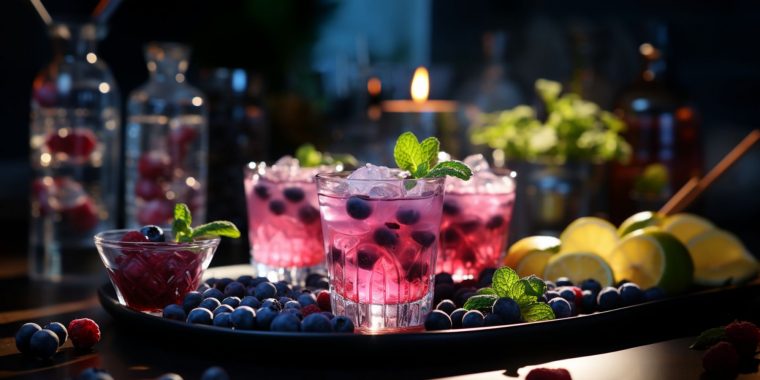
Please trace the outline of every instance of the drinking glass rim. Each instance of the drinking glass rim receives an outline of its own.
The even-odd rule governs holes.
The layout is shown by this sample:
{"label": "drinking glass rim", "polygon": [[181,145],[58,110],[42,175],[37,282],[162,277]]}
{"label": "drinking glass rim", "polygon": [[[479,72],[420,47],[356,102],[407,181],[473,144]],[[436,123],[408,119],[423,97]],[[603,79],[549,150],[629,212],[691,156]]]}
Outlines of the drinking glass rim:
{"label": "drinking glass rim", "polygon": [[274,164],[271,165],[264,161],[250,161],[244,165],[243,171],[244,172],[246,180],[250,174],[257,174],[261,176],[261,178],[273,183],[291,183],[314,184],[316,177],[321,172],[342,172],[334,165],[323,165],[315,167],[300,167],[299,165],[298,172],[304,172],[313,171],[315,174],[306,178],[302,178],[300,177],[296,178],[274,179],[266,176],[262,173],[259,172],[263,163],[263,170],[271,170]]}
{"label": "drinking glass rim", "polygon": [[112,245],[117,244],[121,246],[130,246],[161,247],[172,247],[176,246],[185,247],[198,247],[211,246],[217,244],[221,241],[221,237],[201,237],[197,240],[194,240],[190,242],[175,242],[171,241],[159,242],[152,242],[148,241],[144,242],[124,242],[120,240],[111,239],[106,236],[110,235],[119,234],[119,237],[135,229],[114,229],[112,230],[106,230],[95,234],[93,238],[96,245],[101,244]]}
{"label": "drinking glass rim", "polygon": [[430,183],[445,182],[446,177],[418,178],[395,178],[373,179],[349,179],[348,176],[354,171],[341,171],[343,172],[318,173],[315,178],[330,181],[345,181],[368,182],[388,182],[411,181],[421,181]]}

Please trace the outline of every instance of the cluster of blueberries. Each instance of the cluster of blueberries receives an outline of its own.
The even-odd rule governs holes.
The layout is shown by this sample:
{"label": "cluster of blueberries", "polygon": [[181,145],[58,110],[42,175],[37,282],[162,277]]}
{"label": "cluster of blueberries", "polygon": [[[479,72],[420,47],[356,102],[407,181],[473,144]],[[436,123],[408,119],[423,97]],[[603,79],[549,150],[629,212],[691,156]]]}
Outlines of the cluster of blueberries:
{"label": "cluster of blueberries", "polygon": [[[269,188],[262,184],[254,186],[254,193],[263,201],[269,201],[268,208],[271,213],[278,216],[284,214],[287,210],[287,203],[281,199],[275,198],[271,199],[272,195]],[[305,224],[310,224],[318,220],[320,216],[319,212],[316,208],[309,204],[304,204],[298,208],[297,215],[299,220]],[[301,188],[295,187],[287,187],[282,192],[282,196],[290,203],[297,204],[305,199],[305,193]]]}
{"label": "cluster of blueberries", "polygon": [[182,304],[171,304],[162,309],[164,318],[195,324],[209,325],[240,330],[251,330],[289,332],[329,332],[350,333],[354,332],[354,326],[351,320],[344,316],[334,316],[331,312],[330,296],[328,291],[324,290],[327,286],[326,277],[315,274],[307,277],[305,287],[295,286],[291,287],[286,281],[272,283],[265,277],[240,276],[235,281],[229,278],[209,279],[196,291],[189,292],[184,297]]}
{"label": "cluster of blueberries", "polygon": [[567,278],[561,277],[554,282],[545,281],[547,289],[540,299],[551,306],[556,318],[564,318],[582,314],[588,314],[598,311],[605,311],[664,298],[665,294],[661,288],[657,287],[642,290],[637,284],[624,280],[614,286],[602,287],[600,283],[593,279],[586,279],[576,286]]}
{"label": "cluster of blueberries", "polygon": [[[115,380],[105,369],[91,367],[84,370],[77,376],[76,380]],[[201,376],[200,380],[229,380],[230,378],[225,369],[216,365],[205,370]],[[181,375],[174,373],[167,373],[155,378],[158,380],[183,380]]]}
{"label": "cluster of blueberries", "polygon": [[15,343],[18,350],[24,354],[28,354],[41,359],[49,359],[57,352],[58,348],[66,342],[68,337],[68,332],[65,326],[58,322],[53,322],[41,327],[35,323],[25,323],[17,332],[15,336]]}

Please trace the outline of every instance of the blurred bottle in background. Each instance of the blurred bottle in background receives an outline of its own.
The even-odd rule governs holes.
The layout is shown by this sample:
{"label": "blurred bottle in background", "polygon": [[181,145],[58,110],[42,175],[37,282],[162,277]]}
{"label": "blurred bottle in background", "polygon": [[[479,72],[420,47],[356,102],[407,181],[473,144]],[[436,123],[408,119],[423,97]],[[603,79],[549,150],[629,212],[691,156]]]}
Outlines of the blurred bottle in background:
{"label": "blurred bottle in background", "polygon": [[673,82],[672,73],[668,60],[669,39],[667,25],[657,24],[649,28],[647,39],[639,47],[643,65],[638,79],[619,96],[617,111],[627,124],[626,138],[633,148],[632,160],[627,164],[613,165],[610,184],[610,205],[612,221],[619,222],[636,211],[647,209],[657,209],[692,176],[701,175],[703,162],[697,111]]}
{"label": "blurred bottle in background", "polygon": [[125,194],[126,227],[131,228],[150,224],[164,226],[169,224],[173,216],[174,203],[185,202],[193,213],[193,225],[205,222],[208,137],[207,108],[205,97],[200,91],[186,83],[185,73],[188,67],[189,49],[183,45],[171,43],[151,43],[146,47],[145,52],[150,78],[148,82],[131,93],[127,107]]}
{"label": "blurred bottle in background", "polygon": [[93,235],[98,231],[115,227],[119,173],[120,133],[120,102],[118,90],[110,70],[96,52],[96,44],[105,34],[105,28],[90,23],[52,23],[50,31],[55,51],[53,62],[34,79],[31,105],[30,146],[31,150],[32,186],[30,235],[30,274],[32,278],[51,280],[94,280],[102,271],[97,255],[93,254]]}

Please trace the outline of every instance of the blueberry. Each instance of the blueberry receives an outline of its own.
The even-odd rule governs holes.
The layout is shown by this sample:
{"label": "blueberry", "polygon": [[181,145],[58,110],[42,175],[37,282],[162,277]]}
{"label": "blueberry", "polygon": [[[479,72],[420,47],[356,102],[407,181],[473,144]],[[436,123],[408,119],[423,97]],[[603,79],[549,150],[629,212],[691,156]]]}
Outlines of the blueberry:
{"label": "blueberry", "polygon": [[302,308],[301,304],[297,301],[291,300],[284,304],[284,309],[292,308],[300,310]]}
{"label": "blueberry", "polygon": [[644,293],[637,284],[633,283],[626,283],[619,288],[620,297],[622,305],[625,306],[634,305],[642,302],[644,297]]}
{"label": "blueberry", "polygon": [[331,320],[336,317],[335,316],[335,315],[330,312],[324,311],[320,313],[330,320]]}
{"label": "blueberry", "polygon": [[220,280],[218,279],[213,277],[211,278],[206,279],[204,283],[208,285],[210,287],[215,287],[215,283]]}
{"label": "blueberry", "polygon": [[387,228],[380,227],[376,229],[373,233],[373,238],[376,243],[381,246],[386,247],[391,247],[395,246],[398,242],[398,234]]}
{"label": "blueberry", "polygon": [[227,297],[236,297],[240,298],[245,296],[246,291],[245,287],[241,282],[233,281],[226,286],[224,290],[224,295]]}
{"label": "blueberry", "polygon": [[471,328],[482,327],[484,324],[484,316],[481,311],[475,310],[470,310],[463,315],[462,322],[462,328]]}
{"label": "blueberry", "polygon": [[380,257],[380,254],[375,251],[371,249],[359,249],[357,253],[357,263],[360,269],[371,270]]}
{"label": "blueberry", "polygon": [[254,287],[263,282],[270,282],[268,278],[266,277],[257,277],[253,279],[248,286],[250,286]]}
{"label": "blueberry", "polygon": [[448,315],[449,315],[457,308],[454,302],[450,300],[446,299],[439,302],[436,306],[435,310],[440,310],[444,312]]}
{"label": "blueberry", "polygon": [[472,220],[468,220],[456,223],[456,225],[462,232],[467,233],[471,233],[478,229],[479,228],[481,224],[480,220],[476,219],[470,219]]}
{"label": "blueberry", "polygon": [[177,304],[170,304],[165,307],[162,314],[163,318],[180,321],[185,321],[187,316],[185,311],[183,307]]}
{"label": "blueberry", "polygon": [[549,290],[551,291],[546,291],[544,294],[547,300],[548,301],[549,301],[554,298],[560,297],[561,299],[561,296],[559,292],[554,290]]}
{"label": "blueberry", "polygon": [[17,332],[15,336],[15,341],[17,349],[22,353],[28,353],[30,340],[33,334],[42,329],[38,324],[34,323],[25,323]]}
{"label": "blueberry", "polygon": [[308,287],[313,287],[318,281],[324,277],[325,277],[323,274],[319,273],[309,273],[306,278],[304,284]]}
{"label": "blueberry", "polygon": [[546,288],[546,290],[555,290],[557,287],[555,283],[551,281],[547,280],[544,281]]}
{"label": "blueberry", "polygon": [[644,291],[643,297],[643,301],[650,301],[659,300],[665,298],[665,294],[663,290],[661,288],[657,287],[653,287]]}
{"label": "blueberry", "polygon": [[278,300],[279,301],[282,306],[283,304],[283,309],[284,309],[286,304],[289,302],[293,301],[293,299],[289,297],[279,297]]}
{"label": "blueberry", "polygon": [[29,352],[36,357],[43,359],[50,359],[56,352],[60,343],[57,335],[52,331],[43,329],[34,333],[31,337],[29,343]]}
{"label": "blueberry", "polygon": [[443,241],[447,243],[455,243],[461,240],[462,238],[461,233],[454,228],[453,227],[449,227],[441,232]]}
{"label": "blueberry", "polygon": [[519,306],[516,301],[510,298],[500,298],[492,305],[492,313],[500,316],[505,324],[517,323],[521,321],[521,314]]}
{"label": "blueberry", "polygon": [[208,298],[206,299],[205,299],[199,304],[197,308],[202,308],[210,311],[214,310],[222,304],[215,298]]}
{"label": "blueberry", "polygon": [[369,203],[363,199],[357,196],[352,196],[347,200],[346,205],[346,211],[351,217],[355,219],[362,220],[367,219],[372,213],[372,209]]}
{"label": "blueberry", "polygon": [[269,190],[266,186],[262,185],[257,185],[253,188],[255,193],[260,199],[264,200],[268,199],[270,196]]}
{"label": "blueberry", "polygon": [[256,324],[256,312],[252,308],[245,306],[241,306],[231,312],[230,316],[230,320],[234,328],[240,330],[253,330]]}
{"label": "blueberry", "polygon": [[453,298],[455,289],[453,284],[446,283],[442,283],[434,286],[434,303],[440,302],[441,300],[449,298]]}
{"label": "blueberry", "polygon": [[226,327],[228,328],[233,327],[231,319],[230,320],[231,313],[227,312],[222,312],[220,313],[215,315],[213,319],[213,325],[219,327]]}
{"label": "blueberry", "polygon": [[214,288],[215,288],[223,292],[225,291],[226,286],[233,282],[234,280],[230,278],[225,277],[225,278],[218,279],[214,284]]}
{"label": "blueberry", "polygon": [[275,317],[272,321],[270,327],[271,331],[290,332],[296,332],[300,331],[301,325],[299,318],[293,314],[287,313],[283,313]]}
{"label": "blueberry", "polygon": [[461,328],[464,315],[466,314],[467,310],[462,308],[459,308],[450,313],[450,317],[452,321],[452,328]]}
{"label": "blueberry", "polygon": [[489,313],[484,318],[483,323],[484,321],[483,326],[497,326],[506,324],[504,320],[501,316],[497,314]]}
{"label": "blueberry", "polygon": [[569,278],[565,277],[559,277],[555,282],[556,286],[559,287],[568,286],[572,286],[574,285],[572,281]]}
{"label": "blueberry", "polygon": [[334,246],[332,246],[331,245],[329,254],[331,259],[332,263],[342,263],[343,254],[342,250],[341,250]]}
{"label": "blueberry", "polygon": [[411,234],[412,239],[423,247],[426,248],[433,244],[435,242],[436,238],[435,234],[431,232],[427,231],[413,231]]}
{"label": "blueberry", "polygon": [[573,303],[575,303],[575,292],[569,287],[564,287],[559,289],[559,296],[565,299],[572,304]]}
{"label": "blueberry", "polygon": [[225,297],[223,292],[221,290],[214,288],[213,288],[206,290],[202,295],[204,300],[209,298],[213,298],[216,299],[221,302]]}
{"label": "blueberry", "polygon": [[207,284],[208,283],[201,283],[196,290],[197,291],[201,293],[212,287]]}
{"label": "blueberry", "polygon": [[437,286],[441,284],[452,284],[454,283],[452,275],[448,273],[444,272],[440,272],[435,275],[435,281],[434,279],[435,286]]}
{"label": "blueberry", "polygon": [[619,291],[615,288],[611,287],[606,287],[598,294],[597,299],[597,303],[599,310],[611,310],[619,307],[621,303],[620,295]]}
{"label": "blueberry", "polygon": [[228,380],[230,379],[226,371],[222,367],[214,366],[207,369],[201,376],[201,380]]}
{"label": "blueberry", "polygon": [[261,302],[256,297],[252,296],[246,296],[241,300],[239,305],[237,306],[246,306],[250,307],[254,309],[259,309],[257,308],[261,307]]}
{"label": "blueberry", "polygon": [[215,309],[212,312],[214,316],[216,316],[221,313],[231,313],[235,310],[232,306],[222,304]]}
{"label": "blueberry", "polygon": [[614,287],[618,288],[625,284],[630,282],[630,281],[626,279],[623,279],[614,284]]}
{"label": "blueberry", "polygon": [[305,332],[332,332],[332,327],[329,319],[320,313],[314,313],[310,314],[304,318],[301,324],[301,330]]}
{"label": "blueberry", "polygon": [[315,296],[311,293],[304,293],[300,295],[299,294],[297,301],[302,307],[304,307],[310,305],[317,305],[317,301]]}
{"label": "blueberry", "polygon": [[559,297],[549,300],[548,304],[552,309],[556,318],[558,319],[563,318],[567,318],[573,316],[573,308],[571,304],[566,299]]}
{"label": "blueberry", "polygon": [[597,294],[590,290],[583,290],[582,292],[583,296],[582,301],[582,308],[585,313],[593,313],[596,309],[597,303],[596,305],[596,300]]}
{"label": "blueberry", "polygon": [[228,305],[232,307],[233,309],[238,307],[239,306],[240,306],[241,299],[238,297],[234,296],[230,296],[221,301],[222,305]]}
{"label": "blueberry", "polygon": [[261,307],[268,307],[276,311],[281,311],[283,307],[279,300],[272,298],[268,298],[261,301]]}
{"label": "blueberry", "polygon": [[163,230],[159,226],[151,225],[146,225],[141,228],[139,232],[144,236],[147,237],[150,242],[164,242],[165,238]]}
{"label": "blueberry", "polygon": [[[55,333],[59,340],[59,346],[62,346],[67,340],[68,336],[68,332],[65,326],[58,322],[52,322],[44,326],[43,329],[49,330]],[[183,313],[184,316],[184,310]]]}
{"label": "blueberry", "polygon": [[196,324],[212,325],[213,316],[212,312],[207,309],[199,307],[194,309],[189,312],[187,319],[187,323]]}
{"label": "blueberry", "polygon": [[182,376],[178,374],[174,373],[165,373],[156,378],[156,380],[183,380]]}
{"label": "blueberry", "polygon": [[255,325],[258,330],[265,330],[265,331],[270,329],[270,325],[274,318],[278,316],[278,311],[275,310],[269,307],[262,307],[256,310],[256,318]]}
{"label": "blueberry", "polygon": [[327,277],[324,277],[318,281],[314,286],[314,288],[318,289],[322,289],[324,290],[329,289],[329,282]]}
{"label": "blueberry", "polygon": [[407,208],[403,208],[398,209],[396,213],[396,217],[397,221],[401,224],[408,225],[412,225],[418,222],[421,217],[421,213],[415,209]]}
{"label": "blueberry", "polygon": [[291,293],[292,290],[287,281],[279,281],[275,283],[274,284],[277,291],[277,295],[282,296],[287,296],[287,294]]}
{"label": "blueberry", "polygon": [[281,313],[279,314],[291,314],[296,316],[299,320],[299,321],[303,320],[304,317],[301,311],[302,310],[296,309],[291,308],[289,309],[283,309]]}
{"label": "blueberry", "polygon": [[75,380],[114,380],[112,376],[108,372],[103,369],[100,369],[91,367],[81,371]]}
{"label": "blueberry", "polygon": [[593,279],[587,279],[583,281],[582,281],[579,287],[583,290],[589,290],[596,294],[597,294],[602,290],[602,286],[601,285],[597,280]]}
{"label": "blueberry", "polygon": [[298,217],[300,221],[304,224],[311,224],[320,219],[320,214],[317,209],[310,205],[304,205],[298,209]]}
{"label": "blueberry", "polygon": [[478,277],[478,286],[482,288],[483,287],[488,287],[492,285],[492,282],[493,276],[496,270],[496,268],[484,268],[480,273]]}
{"label": "blueberry", "polygon": [[443,213],[447,215],[453,216],[458,215],[461,211],[460,207],[459,206],[456,201],[448,199],[444,201],[443,206]]}
{"label": "blueberry", "polygon": [[341,333],[353,333],[355,328],[353,323],[348,317],[344,316],[335,316],[331,321],[331,325],[334,332]]}
{"label": "blueberry", "polygon": [[255,289],[255,296],[260,300],[262,300],[275,297],[277,293],[277,289],[276,289],[275,285],[270,282],[264,282],[257,285]]}
{"label": "blueberry", "polygon": [[203,299],[203,295],[196,291],[191,291],[186,294],[183,300],[182,305],[185,312],[187,313],[191,310],[199,306]]}
{"label": "blueberry", "polygon": [[476,288],[471,288],[462,287],[456,291],[453,296],[453,300],[458,307],[463,307],[464,303],[471,297],[476,294]]}
{"label": "blueberry", "polygon": [[428,264],[423,262],[415,262],[411,264],[407,270],[406,279],[408,282],[412,282],[416,280],[421,279],[428,274]]}
{"label": "blueberry", "polygon": [[451,329],[452,325],[452,321],[448,314],[443,311],[439,310],[432,310],[426,317],[424,324],[426,330],[430,331]]}
{"label": "blueberry", "polygon": [[268,207],[271,213],[275,215],[281,215],[285,213],[286,209],[286,205],[283,201],[279,200],[272,200],[271,202],[270,200]]}
{"label": "blueberry", "polygon": [[289,201],[295,203],[299,202],[303,200],[305,196],[305,192],[301,188],[295,187],[288,187],[283,190],[283,196]]}
{"label": "blueberry", "polygon": [[486,228],[491,230],[496,229],[500,227],[505,224],[505,220],[503,216],[499,215],[494,215],[486,222],[485,226]]}
{"label": "blueberry", "polygon": [[236,281],[242,283],[245,287],[250,286],[252,281],[253,281],[253,277],[249,275],[242,275],[237,278]]}

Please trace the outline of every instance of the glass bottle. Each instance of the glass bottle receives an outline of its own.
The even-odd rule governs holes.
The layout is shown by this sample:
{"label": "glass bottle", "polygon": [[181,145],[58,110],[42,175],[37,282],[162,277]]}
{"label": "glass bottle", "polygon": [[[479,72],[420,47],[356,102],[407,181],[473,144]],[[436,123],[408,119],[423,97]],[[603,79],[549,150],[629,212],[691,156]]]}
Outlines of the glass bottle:
{"label": "glass bottle", "polygon": [[186,203],[192,212],[194,224],[204,223],[205,217],[208,135],[206,102],[203,93],[186,83],[185,72],[188,66],[189,48],[183,45],[172,43],[152,43],[146,46],[145,52],[150,78],[148,82],[131,93],[129,97],[126,140],[125,202],[126,226],[132,228],[148,224],[167,226],[172,219],[174,203]]}
{"label": "glass bottle", "polygon": [[32,278],[52,280],[82,280],[95,279],[97,274],[102,272],[98,257],[94,253],[93,235],[98,231],[113,228],[116,217],[120,143],[120,102],[118,90],[111,72],[96,51],[97,41],[105,35],[103,27],[92,24],[56,23],[49,27],[55,51],[53,62],[34,79],[31,105],[30,146],[30,161],[33,172],[30,233],[30,274]]}

